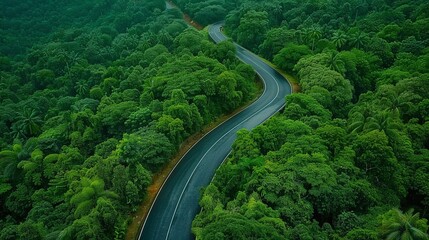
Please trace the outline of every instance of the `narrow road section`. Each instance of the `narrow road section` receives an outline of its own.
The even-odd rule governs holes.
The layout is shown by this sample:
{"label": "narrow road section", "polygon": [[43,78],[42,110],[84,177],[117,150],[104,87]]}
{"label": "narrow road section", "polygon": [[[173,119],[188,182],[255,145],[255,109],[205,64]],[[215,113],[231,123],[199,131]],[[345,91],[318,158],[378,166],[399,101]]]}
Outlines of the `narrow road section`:
{"label": "narrow road section", "polygon": [[[261,60],[257,56],[235,43],[237,50],[236,55],[242,61],[252,66],[261,78],[264,84],[264,92],[255,102],[245,109],[232,117],[207,134],[190,149],[183,157],[170,174],[160,190],[153,204],[140,232],[139,239],[146,240],[183,240],[194,239],[191,229],[192,220],[200,210],[198,203],[201,189],[209,184],[216,170],[230,152],[238,130],[243,128],[252,129],[262,123],[281,109],[285,104],[285,97],[292,92],[290,84],[283,76]],[[221,31],[222,23],[210,25],[209,30],[210,37],[217,43],[228,39]]]}

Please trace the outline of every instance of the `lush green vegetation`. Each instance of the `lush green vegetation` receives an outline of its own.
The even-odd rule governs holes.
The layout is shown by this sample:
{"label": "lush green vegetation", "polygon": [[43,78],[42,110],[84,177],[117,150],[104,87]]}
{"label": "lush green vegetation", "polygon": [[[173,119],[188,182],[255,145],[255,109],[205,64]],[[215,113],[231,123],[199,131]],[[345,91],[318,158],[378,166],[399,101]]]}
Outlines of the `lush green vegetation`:
{"label": "lush green vegetation", "polygon": [[0,239],[123,239],[129,214],[144,200],[151,178],[177,151],[184,139],[201,130],[204,125],[250,100],[256,91],[253,70],[248,66],[240,63],[235,59],[233,46],[229,41],[216,46],[204,35],[187,27],[177,10],[164,10],[166,4],[162,0],[140,1],[106,0],[94,1],[23,1],[1,1],[0,68]]}
{"label": "lush green vegetation", "polygon": [[202,23],[218,20],[226,16],[225,31],[237,42],[270,60],[284,70],[295,75],[299,79],[302,92],[287,97],[287,106],[283,112],[252,131],[240,130],[228,161],[217,171],[215,179],[205,190],[200,201],[202,211],[193,222],[193,231],[199,239],[428,239],[429,195],[428,181],[429,177],[429,15],[427,1],[340,0],[328,1],[306,1],[286,0],[264,1],[193,1],[179,0],[176,2],[197,19],[205,12],[209,3],[211,8],[222,9],[227,12],[217,18],[207,14]]}
{"label": "lush green vegetation", "polygon": [[[282,113],[252,131],[240,130],[228,161],[219,169],[213,182],[205,189],[200,202],[202,210],[193,223],[193,232],[201,239],[428,239],[429,194],[429,4],[425,1],[352,0],[314,1],[280,0],[269,1],[177,0],[177,4],[196,21],[206,24],[226,18],[225,31],[237,42],[268,59],[299,79],[302,92],[287,97],[287,107]],[[250,99],[255,91],[253,70],[234,59],[234,47],[229,41],[216,46],[203,35],[187,27],[177,10],[164,11],[164,0],[139,1],[108,0],[88,1],[4,1],[0,2],[0,227],[0,239],[123,239],[129,215],[144,198],[152,176],[175,154],[183,140],[223,113],[229,112]]]}

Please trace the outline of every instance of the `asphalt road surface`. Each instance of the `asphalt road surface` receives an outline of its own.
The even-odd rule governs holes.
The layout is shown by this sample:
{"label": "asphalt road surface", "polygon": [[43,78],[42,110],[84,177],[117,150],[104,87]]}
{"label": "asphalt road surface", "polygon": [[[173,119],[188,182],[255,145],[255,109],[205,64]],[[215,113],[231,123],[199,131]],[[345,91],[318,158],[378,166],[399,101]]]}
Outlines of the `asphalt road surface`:
{"label": "asphalt road surface", "polygon": [[[192,220],[200,210],[198,203],[201,189],[209,184],[216,170],[227,156],[236,137],[236,132],[241,128],[252,129],[262,123],[281,109],[285,103],[285,96],[291,93],[291,86],[285,78],[253,54],[237,44],[237,57],[242,61],[252,66],[264,82],[264,92],[254,103],[207,134],[189,150],[170,174],[156,198],[140,232],[139,239],[148,240],[183,240],[194,239],[191,229]],[[209,33],[212,39],[217,43],[227,39],[221,32],[222,22],[209,26]]]}

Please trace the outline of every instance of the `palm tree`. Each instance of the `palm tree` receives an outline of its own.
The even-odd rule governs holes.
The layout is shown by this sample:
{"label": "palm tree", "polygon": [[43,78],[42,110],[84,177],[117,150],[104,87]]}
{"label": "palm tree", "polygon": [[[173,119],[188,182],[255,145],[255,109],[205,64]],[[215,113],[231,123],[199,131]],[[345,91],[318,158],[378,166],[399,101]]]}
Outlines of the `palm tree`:
{"label": "palm tree", "polygon": [[383,221],[381,228],[381,234],[384,239],[389,240],[429,240],[428,236],[425,232],[418,228],[421,223],[419,223],[419,213],[413,214],[413,209],[411,209],[404,214],[401,210],[395,209],[393,215],[390,219]]}
{"label": "palm tree", "polygon": [[350,40],[351,46],[356,48],[361,49],[366,45],[368,41],[368,37],[367,34],[361,31],[357,31],[357,32],[351,35],[351,39]]}
{"label": "palm tree", "polygon": [[351,120],[351,123],[350,123],[348,128],[351,133],[357,133],[361,132],[365,130],[367,125],[368,125],[369,119],[373,114],[373,111],[371,105],[367,103],[364,103],[362,107],[353,112],[351,111],[349,119]]}
{"label": "palm tree", "polygon": [[389,139],[393,139],[396,135],[397,130],[401,128],[400,127],[398,116],[393,112],[386,110],[374,116],[367,119],[368,123],[364,129],[368,131],[377,130],[383,131],[389,138]]}
{"label": "palm tree", "polygon": [[[413,98],[413,95],[408,92],[404,92],[398,95],[399,94],[395,91],[378,91],[382,94],[376,93],[381,96],[377,98],[381,99],[379,101],[380,106],[381,106],[387,110],[392,112],[395,116],[402,116],[403,113],[412,108],[413,103],[409,100]],[[383,88],[389,90],[389,85],[384,85],[379,88],[381,89]],[[391,88],[394,89],[393,85]]]}
{"label": "palm tree", "polygon": [[76,92],[79,97],[83,98],[87,96],[89,92],[88,84],[86,83],[84,83],[86,82],[82,80],[78,82],[77,82],[75,86],[75,88]]}
{"label": "palm tree", "polygon": [[322,31],[320,27],[316,26],[312,26],[311,28],[306,28],[303,30],[304,40],[308,43],[306,44],[310,44],[311,46],[312,51],[314,51],[315,45],[318,40],[322,37]]}
{"label": "palm tree", "polygon": [[9,136],[13,139],[26,139],[27,137],[25,132],[24,129],[19,128],[18,125],[13,125],[10,134],[9,132]]}
{"label": "palm tree", "polygon": [[26,137],[34,136],[40,133],[41,129],[40,126],[43,122],[42,120],[35,109],[33,109],[25,108],[22,113],[18,113],[17,122],[13,125],[13,129],[18,133]]}
{"label": "palm tree", "polygon": [[335,71],[339,73],[344,76],[346,69],[345,71],[345,66],[344,61],[342,61],[339,57],[338,52],[331,52],[328,59],[327,64],[327,65],[330,69]]}
{"label": "palm tree", "polygon": [[366,123],[366,119],[368,119],[360,112],[354,112],[350,117],[353,121],[350,123],[348,128],[351,133],[355,133],[362,132]]}
{"label": "palm tree", "polygon": [[331,39],[334,44],[335,44],[336,48],[340,50],[342,47],[346,45],[347,41],[347,35],[342,31],[337,31],[335,32],[334,32],[332,37]]}

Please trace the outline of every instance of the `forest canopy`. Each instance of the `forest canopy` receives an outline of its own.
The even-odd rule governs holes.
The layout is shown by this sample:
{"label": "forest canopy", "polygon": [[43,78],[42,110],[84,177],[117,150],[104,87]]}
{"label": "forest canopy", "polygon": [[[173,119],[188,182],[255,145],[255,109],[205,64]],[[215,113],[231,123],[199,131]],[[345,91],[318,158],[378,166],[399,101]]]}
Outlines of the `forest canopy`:
{"label": "forest canopy", "polygon": [[[428,239],[429,195],[428,189],[429,145],[429,28],[428,1],[388,1],[380,0],[360,1],[304,1],[286,0],[264,1],[241,0],[237,1],[209,1],[212,5],[226,10],[224,30],[233,40],[276,64],[280,69],[298,78],[301,91],[287,97],[285,110],[252,131],[243,130],[239,131],[230,156],[217,172],[213,181],[203,192],[200,202],[202,210],[193,221],[193,233],[200,239]],[[191,16],[199,17],[204,12],[207,1],[176,0],[178,4]],[[202,23],[222,20],[207,14]]]}
{"label": "forest canopy", "polygon": [[[299,80],[300,92],[287,97],[285,110],[252,131],[240,130],[228,159],[219,169],[212,183],[203,190],[200,200],[201,211],[194,220],[192,231],[200,239],[428,239],[429,195],[429,3],[425,1],[350,0],[314,1],[282,0],[265,1],[247,0],[175,0],[176,4],[195,21],[203,25],[225,20],[224,32],[233,40],[270,61]],[[0,227],[0,239],[123,239],[130,215],[145,198],[153,177],[177,152],[184,140],[223,114],[229,113],[253,98],[257,92],[254,72],[235,58],[235,47],[230,40],[214,46],[204,31],[199,32],[187,26],[179,9],[166,9],[164,0],[130,1],[123,0],[71,1],[17,1],[5,0],[0,2]]]}
{"label": "forest canopy", "polygon": [[153,176],[176,154],[183,141],[223,114],[229,113],[253,98],[257,90],[253,71],[235,59],[233,46],[229,41],[217,46],[209,40],[207,35],[188,27],[176,9],[165,9],[165,2],[160,0],[140,1],[107,0],[93,1],[27,1],[0,1],[1,26],[0,43],[0,225],[0,239],[123,239],[131,215],[145,198]]}

